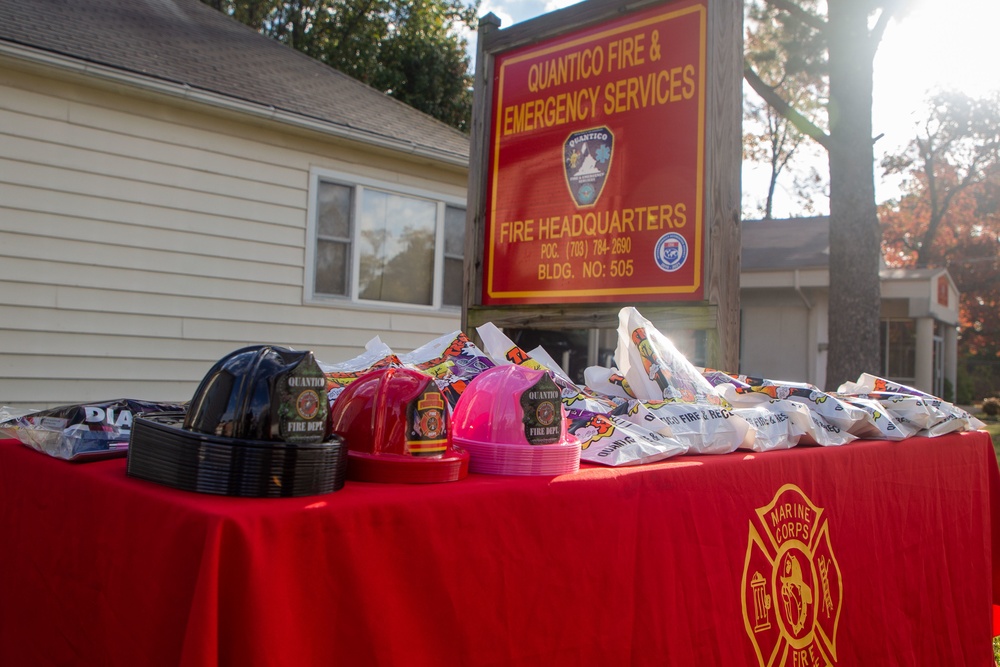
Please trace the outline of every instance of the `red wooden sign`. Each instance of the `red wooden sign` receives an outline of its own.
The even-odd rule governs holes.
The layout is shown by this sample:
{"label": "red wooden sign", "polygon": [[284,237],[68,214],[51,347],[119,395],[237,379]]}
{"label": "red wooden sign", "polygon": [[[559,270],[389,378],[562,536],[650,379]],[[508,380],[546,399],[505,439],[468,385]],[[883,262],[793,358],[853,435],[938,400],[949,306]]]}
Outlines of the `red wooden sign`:
{"label": "red wooden sign", "polygon": [[704,253],[703,218],[705,107],[706,9],[704,2],[677,2],[496,56],[486,202],[486,234],[482,302],[486,305],[687,300],[703,300]]}

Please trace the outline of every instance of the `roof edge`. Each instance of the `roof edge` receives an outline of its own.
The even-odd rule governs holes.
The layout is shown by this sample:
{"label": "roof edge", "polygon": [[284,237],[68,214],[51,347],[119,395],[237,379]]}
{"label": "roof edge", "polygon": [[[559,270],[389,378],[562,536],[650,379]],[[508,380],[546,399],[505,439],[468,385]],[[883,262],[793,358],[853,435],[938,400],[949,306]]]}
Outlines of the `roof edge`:
{"label": "roof edge", "polygon": [[7,56],[33,64],[46,66],[67,72],[91,76],[130,87],[191,101],[257,118],[279,123],[377,147],[396,151],[454,166],[469,168],[468,157],[451,152],[433,149],[375,134],[347,126],[329,122],[266,105],[258,104],[184,84],[138,74],[101,64],[83,60],[20,44],[0,40],[0,56]]}

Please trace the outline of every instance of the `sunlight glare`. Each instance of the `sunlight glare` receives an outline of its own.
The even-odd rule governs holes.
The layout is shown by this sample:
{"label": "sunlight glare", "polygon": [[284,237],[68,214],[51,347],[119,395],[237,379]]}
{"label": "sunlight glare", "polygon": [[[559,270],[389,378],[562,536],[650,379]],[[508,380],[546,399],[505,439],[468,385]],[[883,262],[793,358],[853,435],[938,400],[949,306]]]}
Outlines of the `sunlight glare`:
{"label": "sunlight glare", "polygon": [[873,126],[874,134],[885,133],[885,149],[907,143],[914,136],[914,122],[925,114],[927,96],[940,89],[961,91],[976,97],[1000,89],[1000,40],[995,33],[1000,22],[1000,3],[996,0],[917,0],[912,10],[890,24],[875,59]]}

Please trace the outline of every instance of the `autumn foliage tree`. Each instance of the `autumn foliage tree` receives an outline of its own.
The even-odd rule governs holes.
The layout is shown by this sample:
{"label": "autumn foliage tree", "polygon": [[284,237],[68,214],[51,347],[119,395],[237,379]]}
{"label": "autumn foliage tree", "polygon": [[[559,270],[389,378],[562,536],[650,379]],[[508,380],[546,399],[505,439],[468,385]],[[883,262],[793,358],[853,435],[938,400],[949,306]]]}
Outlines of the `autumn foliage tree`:
{"label": "autumn foliage tree", "polygon": [[947,268],[960,292],[960,357],[992,370],[975,391],[981,396],[1000,390],[1000,94],[977,99],[958,93],[943,93],[932,98],[929,113],[913,141],[898,155],[887,157],[883,164],[887,172],[906,176],[902,198],[884,204],[880,213],[883,230],[883,252],[886,263],[891,267]]}

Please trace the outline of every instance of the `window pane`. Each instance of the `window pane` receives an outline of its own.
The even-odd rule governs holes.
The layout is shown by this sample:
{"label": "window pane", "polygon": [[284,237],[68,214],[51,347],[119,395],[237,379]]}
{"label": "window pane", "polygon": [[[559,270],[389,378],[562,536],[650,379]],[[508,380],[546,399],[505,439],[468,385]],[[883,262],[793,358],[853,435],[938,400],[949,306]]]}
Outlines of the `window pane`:
{"label": "window pane", "polygon": [[317,228],[319,237],[330,237],[348,240],[350,236],[351,197],[352,187],[332,183],[320,182],[319,187],[317,205]]}
{"label": "window pane", "polygon": [[434,249],[437,205],[429,201],[372,190],[365,190],[362,198],[358,237],[359,251],[359,298],[413,304],[432,305],[433,291]]}
{"label": "window pane", "polygon": [[445,221],[445,247],[444,251],[446,255],[464,256],[465,242],[465,233],[466,213],[465,209],[450,206],[446,206]]}
{"label": "window pane", "polygon": [[317,240],[315,283],[315,292],[320,294],[347,295],[348,256],[349,244],[345,243]]}
{"label": "window pane", "polygon": [[450,306],[461,306],[463,294],[463,261],[459,259],[446,258],[444,262],[444,281],[442,299],[442,304]]}

